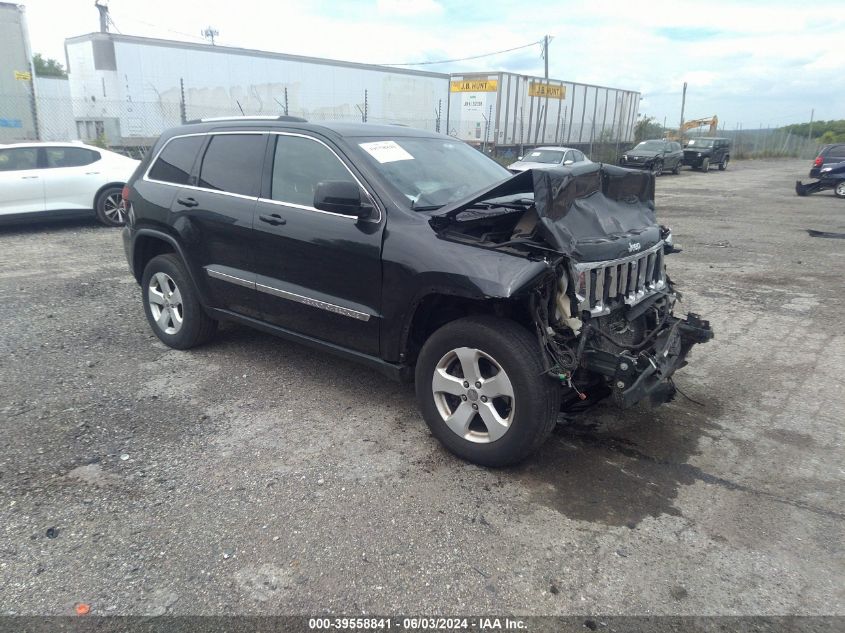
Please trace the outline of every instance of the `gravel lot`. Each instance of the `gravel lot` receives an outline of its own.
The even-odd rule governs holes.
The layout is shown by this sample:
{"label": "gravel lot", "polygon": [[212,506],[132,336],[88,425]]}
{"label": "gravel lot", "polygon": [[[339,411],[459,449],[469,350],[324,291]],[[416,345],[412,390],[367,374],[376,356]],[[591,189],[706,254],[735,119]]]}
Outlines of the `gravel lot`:
{"label": "gravel lot", "polygon": [[810,237],[804,229],[845,232],[845,202],[825,193],[798,199],[792,189],[795,178],[806,178],[808,161],[733,162],[728,171],[663,176],[657,181],[657,210],[685,251],[669,258],[670,272],[684,294],[684,306],[712,320],[717,339],[697,349],[676,382],[689,397],[655,410],[601,408],[572,424],[561,424],[538,456],[517,469],[485,470],[454,459],[432,438],[415,408],[412,386],[391,383],[369,370],[245,328],[224,325],[214,343],[190,352],[170,351],[153,336],[143,316],[139,289],[128,273],[118,232],[86,221],[0,229],[0,415],[6,440],[0,448],[0,614],[71,614],[76,602],[90,603],[93,614],[295,613],[566,614],[845,614],[845,508],[843,280],[845,241]]}

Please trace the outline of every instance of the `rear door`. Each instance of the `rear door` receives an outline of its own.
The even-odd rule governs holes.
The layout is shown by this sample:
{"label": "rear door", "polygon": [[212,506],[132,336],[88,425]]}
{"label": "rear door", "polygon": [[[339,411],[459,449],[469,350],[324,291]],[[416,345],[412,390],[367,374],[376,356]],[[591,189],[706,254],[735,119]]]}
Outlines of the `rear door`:
{"label": "rear door", "polygon": [[262,167],[268,135],[263,132],[211,132],[201,151],[201,157],[187,186],[181,188],[172,203],[173,227],[184,227],[187,234],[182,238],[191,248],[190,257],[203,276],[209,289],[212,306],[258,319],[261,314],[255,291],[255,270],[253,217],[260,186]]}
{"label": "rear door", "polygon": [[354,171],[326,141],[306,134],[274,133],[270,139],[262,198],[257,202],[255,230],[256,281],[266,321],[290,330],[372,355],[378,354],[381,292],[381,248],[384,222],[382,210],[371,220],[359,220],[355,217],[318,210],[313,206],[316,184],[324,180],[345,180],[355,182],[361,187],[362,199],[372,198]]}
{"label": "rear door", "polygon": [[45,210],[93,209],[96,192],[103,183],[100,171],[101,154],[94,150],[81,147],[47,146],[44,149],[46,160],[46,168],[43,173],[45,193]]}
{"label": "rear door", "polygon": [[39,149],[34,147],[0,149],[0,215],[7,215],[21,213],[30,213],[43,211],[45,207],[43,170],[39,169]]}

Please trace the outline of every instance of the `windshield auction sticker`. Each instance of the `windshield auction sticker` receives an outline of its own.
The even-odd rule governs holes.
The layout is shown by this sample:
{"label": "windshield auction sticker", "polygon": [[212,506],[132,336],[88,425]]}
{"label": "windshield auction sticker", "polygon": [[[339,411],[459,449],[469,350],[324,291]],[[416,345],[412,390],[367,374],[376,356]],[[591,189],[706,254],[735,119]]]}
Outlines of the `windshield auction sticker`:
{"label": "windshield auction sticker", "polygon": [[394,141],[379,141],[375,142],[361,143],[360,147],[370,154],[380,163],[386,163],[407,160],[412,160],[415,158]]}

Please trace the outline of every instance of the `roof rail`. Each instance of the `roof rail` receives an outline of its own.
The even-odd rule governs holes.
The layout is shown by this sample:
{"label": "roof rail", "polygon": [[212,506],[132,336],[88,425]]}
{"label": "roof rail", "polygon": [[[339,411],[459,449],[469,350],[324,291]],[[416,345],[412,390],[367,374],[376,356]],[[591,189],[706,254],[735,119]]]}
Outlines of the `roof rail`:
{"label": "roof rail", "polygon": [[284,115],[250,115],[236,116],[213,117],[208,117],[187,121],[188,124],[199,123],[233,121],[252,120],[282,121],[293,122],[307,122],[307,120],[300,117]]}

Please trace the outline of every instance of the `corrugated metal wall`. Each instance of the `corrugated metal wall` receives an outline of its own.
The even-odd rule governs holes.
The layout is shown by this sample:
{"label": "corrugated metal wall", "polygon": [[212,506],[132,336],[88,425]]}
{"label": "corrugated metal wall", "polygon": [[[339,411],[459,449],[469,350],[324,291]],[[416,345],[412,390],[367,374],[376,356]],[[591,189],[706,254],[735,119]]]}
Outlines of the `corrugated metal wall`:
{"label": "corrugated metal wall", "polygon": [[16,141],[37,139],[37,128],[34,114],[33,95],[33,83],[31,75],[31,58],[26,25],[24,6],[7,3],[0,3],[0,143]]}

